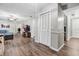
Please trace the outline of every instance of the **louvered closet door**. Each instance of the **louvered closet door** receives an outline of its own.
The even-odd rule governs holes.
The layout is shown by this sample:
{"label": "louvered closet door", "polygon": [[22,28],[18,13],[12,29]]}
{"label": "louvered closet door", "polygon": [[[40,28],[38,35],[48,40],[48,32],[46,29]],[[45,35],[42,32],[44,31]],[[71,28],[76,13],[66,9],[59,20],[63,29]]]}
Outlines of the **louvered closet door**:
{"label": "louvered closet door", "polygon": [[51,42],[50,44],[51,34],[51,16],[50,12],[48,12],[39,16],[41,16],[41,25],[40,38],[40,43],[45,44],[45,45],[50,46]]}

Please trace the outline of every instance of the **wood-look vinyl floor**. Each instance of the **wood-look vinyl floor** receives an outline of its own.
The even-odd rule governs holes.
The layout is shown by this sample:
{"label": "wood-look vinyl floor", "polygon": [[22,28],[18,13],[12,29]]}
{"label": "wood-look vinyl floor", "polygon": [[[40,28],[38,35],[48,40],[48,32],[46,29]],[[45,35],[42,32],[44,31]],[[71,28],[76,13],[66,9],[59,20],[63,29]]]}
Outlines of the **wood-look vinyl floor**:
{"label": "wood-look vinyl floor", "polygon": [[5,42],[5,51],[4,55],[7,56],[55,56],[56,55],[55,52],[54,52],[48,47],[39,43],[32,42],[31,39],[27,38],[23,38],[22,36],[18,36],[14,37],[14,40],[9,41],[11,40],[9,40]]}
{"label": "wood-look vinyl floor", "polygon": [[66,41],[64,46],[57,54],[57,55],[62,56],[79,56],[79,38],[71,38],[73,39],[69,39],[71,40],[67,42]]}
{"label": "wood-look vinyl floor", "polygon": [[4,56],[79,56],[79,39],[72,39],[68,42],[65,42],[65,44],[63,48],[58,52],[53,51],[53,50],[46,46],[42,44],[34,42],[30,39],[28,38],[24,38],[20,35],[16,36],[15,36],[13,40],[9,41],[11,40],[6,41],[5,44],[5,51]]}

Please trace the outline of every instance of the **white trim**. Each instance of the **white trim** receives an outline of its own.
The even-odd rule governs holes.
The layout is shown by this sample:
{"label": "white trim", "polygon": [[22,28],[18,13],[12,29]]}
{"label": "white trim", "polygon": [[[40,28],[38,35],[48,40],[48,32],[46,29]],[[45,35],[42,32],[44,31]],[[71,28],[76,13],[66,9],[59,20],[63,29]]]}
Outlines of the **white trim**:
{"label": "white trim", "polygon": [[63,43],[60,47],[59,49],[58,47],[58,51],[61,50],[64,45]]}
{"label": "white trim", "polygon": [[35,38],[35,42],[40,43],[38,39],[37,41]]}
{"label": "white trim", "polygon": [[79,38],[79,37],[75,36],[71,36],[71,38]]}
{"label": "white trim", "polygon": [[50,47],[51,49],[57,52],[58,52],[58,49],[54,48],[55,47]]}
{"label": "white trim", "polygon": [[61,50],[61,49],[64,45],[63,43],[60,47],[61,48],[56,49],[57,48],[49,47],[52,49],[57,52]]}
{"label": "white trim", "polygon": [[67,40],[68,41],[72,38],[70,37],[68,37]]}
{"label": "white trim", "polygon": [[58,49],[51,47],[50,46],[51,49],[57,52],[58,52]]}

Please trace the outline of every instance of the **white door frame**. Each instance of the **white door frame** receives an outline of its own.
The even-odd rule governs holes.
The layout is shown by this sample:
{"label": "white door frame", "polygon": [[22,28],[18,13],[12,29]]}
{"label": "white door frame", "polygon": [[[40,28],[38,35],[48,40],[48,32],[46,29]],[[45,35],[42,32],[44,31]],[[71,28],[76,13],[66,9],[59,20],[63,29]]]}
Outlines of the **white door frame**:
{"label": "white door frame", "polygon": [[78,20],[79,18],[72,18],[71,21],[71,38],[79,38],[79,37],[75,36],[72,36],[72,27],[73,25],[72,24],[73,20]]}

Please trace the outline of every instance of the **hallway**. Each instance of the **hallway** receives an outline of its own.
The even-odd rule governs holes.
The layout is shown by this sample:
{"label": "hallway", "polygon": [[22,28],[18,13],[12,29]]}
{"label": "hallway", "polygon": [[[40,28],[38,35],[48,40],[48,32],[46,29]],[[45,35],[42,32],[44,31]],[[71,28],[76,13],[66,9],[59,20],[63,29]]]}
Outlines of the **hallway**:
{"label": "hallway", "polygon": [[[12,3],[8,4],[4,3],[2,4],[0,4],[0,10],[1,8],[0,13],[1,13],[0,18],[0,33],[2,36],[3,37],[9,35],[8,37],[12,36],[11,35],[15,37],[13,39],[13,37],[9,40],[5,41],[5,48],[3,43],[2,47],[6,49],[5,50],[4,55],[7,56],[68,56],[77,55],[75,56],[79,55],[79,39],[75,38],[74,38],[70,40],[69,40],[72,37],[77,37],[75,36],[79,37],[79,26],[78,28],[79,22],[79,4],[74,4],[76,3],[72,4],[68,3],[64,4],[60,3],[28,3],[30,4],[26,3],[19,3],[21,4],[16,3]],[[29,28],[28,33],[31,33],[27,36],[29,36],[34,39],[27,38],[23,38],[22,35],[16,35],[17,33],[18,32],[22,34],[24,33],[23,37],[24,36],[26,36],[27,28],[28,28]],[[67,42],[64,42],[65,39],[66,41],[66,39],[70,41]],[[72,9],[71,7],[74,5],[74,6]],[[16,30],[21,29],[18,31]],[[28,27],[26,26],[28,25]],[[65,37],[67,38],[64,38]],[[14,40],[11,40],[12,39]],[[57,51],[59,52],[56,52]]]}
{"label": "hallway", "polygon": [[[7,30],[7,32],[11,32],[11,34],[8,35],[11,35],[12,33],[13,36],[16,35],[18,27],[19,28],[21,29],[21,33],[23,33],[27,31],[26,29],[26,25],[29,25],[30,27],[31,37],[36,40],[33,40],[36,42],[29,41],[29,39],[21,37],[22,36],[17,36],[12,40],[14,41],[8,41],[5,45],[5,55],[9,56],[8,55],[12,56],[11,55],[15,56],[18,55],[18,56],[21,55],[25,56],[28,55],[36,55],[34,56],[38,55],[39,57],[39,55],[43,56],[44,55],[48,56],[57,55],[56,52],[52,51],[53,50],[58,51],[64,43],[64,15],[62,14],[62,10],[58,8],[58,6],[59,8],[58,3],[28,3],[30,4],[26,3],[19,3],[21,4],[16,3],[4,4],[6,3],[0,5],[1,12],[0,10],[1,15],[0,16],[1,21],[0,22],[1,28],[0,26],[1,30],[0,29],[1,33],[3,30],[3,32]],[[9,26],[8,28],[6,27]],[[5,34],[4,32],[3,34]]]}

